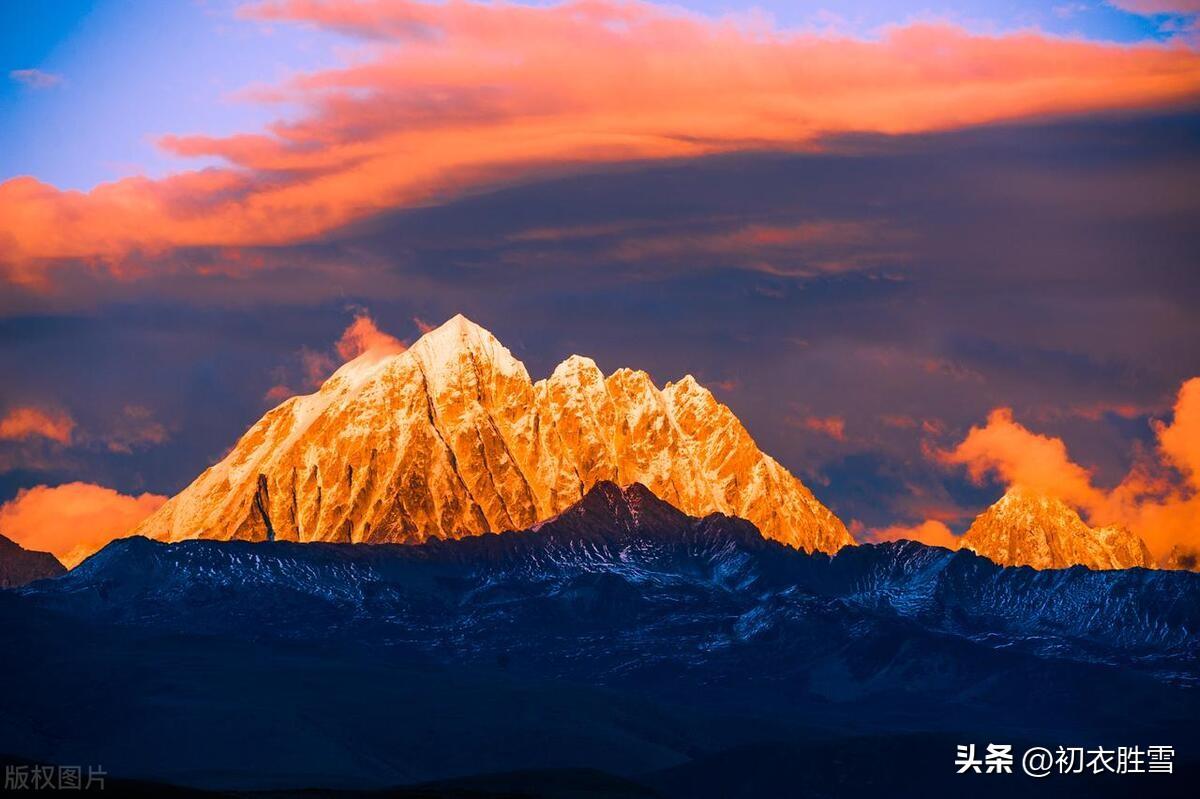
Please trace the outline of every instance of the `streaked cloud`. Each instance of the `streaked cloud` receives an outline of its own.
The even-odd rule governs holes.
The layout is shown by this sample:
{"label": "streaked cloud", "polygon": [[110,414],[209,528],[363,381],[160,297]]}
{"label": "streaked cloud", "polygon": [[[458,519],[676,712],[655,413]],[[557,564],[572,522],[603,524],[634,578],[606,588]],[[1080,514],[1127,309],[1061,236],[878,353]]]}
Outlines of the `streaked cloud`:
{"label": "streaked cloud", "polygon": [[40,438],[65,446],[88,448],[103,448],[112,453],[131,454],[134,450],[163,443],[170,436],[167,428],[155,419],[151,410],[135,403],[129,403],[122,408],[119,414],[104,420],[102,434],[81,429],[71,414],[55,407],[18,406],[11,409],[0,418],[0,441],[20,442]]}
{"label": "streaked cloud", "polygon": [[65,81],[64,77],[61,75],[32,68],[11,70],[8,74],[10,79],[30,89],[37,90],[42,90],[54,88],[63,85]]}
{"label": "streaked cloud", "polygon": [[[1163,104],[1195,97],[1200,89],[1200,55],[1182,46],[1124,46],[1064,39],[1028,32],[987,36],[944,24],[897,25],[873,40],[784,31],[731,19],[713,19],[647,3],[577,2],[535,6],[512,4],[394,2],[272,2],[249,6],[242,13],[250,19],[315,26],[355,36],[359,44],[342,68],[309,73],[247,93],[256,102],[286,102],[307,112],[262,131],[229,136],[177,135],[162,138],[162,147],[179,156],[217,158],[227,166],[180,173],[164,179],[128,178],[84,192],[62,192],[29,176],[0,183],[0,237],[7,243],[0,265],[9,280],[35,288],[53,279],[53,266],[64,260],[85,260],[92,270],[125,278],[144,277],[147,259],[176,248],[272,245],[296,242],[384,210],[437,203],[497,185],[620,161],[676,158],[741,150],[813,148],[825,136],[843,131],[897,133],[940,130],[1033,116]],[[224,266],[245,273],[259,267],[229,259]]]}
{"label": "streaked cloud", "polygon": [[21,406],[10,409],[0,419],[0,440],[17,441],[39,437],[67,445],[72,442],[72,433],[76,424],[70,415],[58,409],[45,409],[32,406]]}
{"label": "streaked cloud", "polygon": [[820,433],[838,441],[844,441],[846,436],[845,420],[837,416],[820,417],[816,416],[809,416],[800,420],[800,425],[808,430]]}

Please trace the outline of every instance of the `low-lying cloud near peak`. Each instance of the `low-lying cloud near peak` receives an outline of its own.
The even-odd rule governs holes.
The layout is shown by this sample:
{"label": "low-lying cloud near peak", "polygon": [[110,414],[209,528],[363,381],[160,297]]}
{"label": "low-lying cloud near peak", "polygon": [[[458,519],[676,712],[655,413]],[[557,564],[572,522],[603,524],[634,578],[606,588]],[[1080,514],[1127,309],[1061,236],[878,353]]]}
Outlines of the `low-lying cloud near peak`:
{"label": "low-lying cloud near peak", "polygon": [[927,520],[915,525],[895,525],[879,529],[855,531],[856,537],[860,542],[869,543],[900,540],[917,541],[932,546],[939,546],[957,550],[960,540],[945,523],[937,520]]}
{"label": "low-lying cloud near peak", "polygon": [[112,540],[125,535],[166,501],[167,497],[148,493],[135,496],[122,494],[111,488],[83,482],[73,482],[56,486],[40,485],[21,490],[16,497],[0,506],[0,532],[27,549],[51,552],[68,567],[73,567]]}
{"label": "low-lying cloud near peak", "polygon": [[[356,309],[354,317],[330,350],[303,349],[297,354],[302,374],[302,384],[309,389],[318,388],[340,365],[363,356],[375,360],[404,351],[407,347],[405,342],[381,330],[369,312],[363,309]],[[268,403],[276,404],[298,393],[286,383],[277,383],[267,390],[264,398]]]}
{"label": "low-lying cloud near peak", "polygon": [[1179,390],[1171,421],[1157,421],[1154,426],[1157,440],[1156,451],[1140,457],[1122,481],[1110,490],[1095,485],[1091,471],[1071,460],[1064,440],[1034,433],[1015,420],[1010,410],[1002,408],[992,412],[984,426],[972,428],[962,442],[950,451],[934,453],[943,463],[965,466],[973,479],[981,482],[993,476],[1008,486],[1018,485],[1059,498],[1080,510],[1093,525],[1123,524],[1142,537],[1158,560],[1164,561],[1174,553],[1194,552],[1200,549],[1200,376],[1185,381]]}
{"label": "low-lying cloud near peak", "polygon": [[1019,485],[1040,493],[1057,497],[1077,506],[1095,504],[1101,493],[1092,486],[1090,472],[1070,459],[1065,442],[1058,438],[1036,434],[1014,420],[1011,408],[998,408],[991,412],[984,426],[971,428],[964,440],[952,450],[936,454],[943,463],[966,466],[971,479],[980,484],[993,475],[1007,485]]}
{"label": "low-lying cloud near peak", "polygon": [[393,336],[380,330],[373,318],[365,311],[359,311],[352,322],[346,329],[334,347],[344,363],[365,354],[378,358],[402,352],[406,349],[405,343]]}

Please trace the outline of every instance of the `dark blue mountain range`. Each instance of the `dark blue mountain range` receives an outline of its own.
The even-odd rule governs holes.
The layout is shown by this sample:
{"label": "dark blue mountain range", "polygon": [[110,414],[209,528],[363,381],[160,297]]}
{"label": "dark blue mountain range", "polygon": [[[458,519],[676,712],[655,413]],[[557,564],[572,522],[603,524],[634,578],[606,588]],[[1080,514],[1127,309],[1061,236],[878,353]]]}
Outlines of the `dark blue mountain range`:
{"label": "dark blue mountain range", "polygon": [[[0,615],[9,645],[7,686],[21,686],[0,698],[0,753],[41,763],[103,763],[111,774],[207,788],[376,787],[473,777],[469,788],[441,786],[434,794],[507,795],[512,783],[472,775],[519,771],[523,795],[789,795],[846,796],[967,790],[984,795],[1008,795],[1032,787],[1062,795],[1121,795],[1131,784],[1090,780],[967,785],[953,771],[954,742],[1038,742],[1047,745],[1175,745],[1180,763],[1196,769],[1200,701],[1200,575],[1185,572],[1004,569],[973,554],[903,542],[846,548],[836,556],[810,555],[764,539],[749,522],[720,515],[689,518],[638,485],[600,484],[573,508],[531,530],[411,546],[380,546],[193,541],[167,545],[135,537],[115,542],[66,575],[0,594]],[[861,746],[894,770],[890,776],[848,763]],[[584,769],[584,787],[563,788],[560,769]],[[1183,783],[1162,780],[1139,793],[1169,795]]]}

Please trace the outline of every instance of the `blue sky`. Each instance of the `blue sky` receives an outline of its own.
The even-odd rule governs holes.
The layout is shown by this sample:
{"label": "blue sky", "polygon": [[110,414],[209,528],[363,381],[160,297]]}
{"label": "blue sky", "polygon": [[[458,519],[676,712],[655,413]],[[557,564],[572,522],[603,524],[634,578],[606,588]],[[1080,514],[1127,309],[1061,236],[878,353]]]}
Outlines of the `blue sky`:
{"label": "blue sky", "polygon": [[[1059,35],[1075,35],[1095,39],[1132,42],[1163,37],[1162,18],[1149,18],[1124,11],[1103,0],[1062,0],[1058,2],[1030,2],[1026,0],[962,0],[958,2],[924,2],[920,0],[847,0],[833,4],[826,0],[796,0],[792,2],[762,2],[754,5],[773,15],[782,26],[833,28],[859,35],[870,35],[883,26],[919,20],[949,20],[976,31],[998,31],[1034,27]],[[721,0],[687,0],[679,5],[708,12],[736,13],[745,9],[746,4]]]}
{"label": "blue sky", "polygon": [[[281,109],[237,100],[234,93],[254,82],[272,83],[295,71],[331,65],[337,56],[333,37],[293,28],[284,33],[234,19],[232,2],[154,2],[150,0],[66,0],[60,3],[5,3],[0,18],[1,68],[6,79],[0,86],[0,127],[9,132],[0,159],[0,179],[28,173],[62,188],[87,189],[96,183],[142,172],[152,175],[197,163],[174,160],[154,148],[154,138],[165,133],[202,132],[218,135],[258,129],[280,115]],[[34,69],[62,80],[46,88],[30,87],[12,78],[12,71]]]}

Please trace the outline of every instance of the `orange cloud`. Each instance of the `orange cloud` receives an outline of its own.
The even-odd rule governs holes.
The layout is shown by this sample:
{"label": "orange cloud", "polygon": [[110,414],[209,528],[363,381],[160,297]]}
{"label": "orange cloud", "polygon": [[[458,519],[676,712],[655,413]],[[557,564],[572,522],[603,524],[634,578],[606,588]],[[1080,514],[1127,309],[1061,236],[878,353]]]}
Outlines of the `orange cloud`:
{"label": "orange cloud", "polygon": [[352,321],[345,329],[330,350],[301,349],[297,355],[303,379],[286,380],[287,369],[280,368],[275,378],[279,382],[269,388],[263,397],[267,402],[278,403],[298,393],[290,385],[298,385],[311,389],[319,388],[341,364],[365,355],[375,360],[406,350],[405,342],[381,330],[367,311],[358,308]]}
{"label": "orange cloud", "polygon": [[934,520],[927,520],[919,524],[910,526],[900,525],[895,525],[880,529],[864,531],[859,537],[860,541],[867,542],[876,542],[900,540],[913,540],[929,545],[957,549],[959,544],[959,539],[944,522]]}
{"label": "orange cloud", "polygon": [[1013,420],[1011,409],[999,408],[992,411],[984,427],[972,427],[963,441],[954,450],[937,452],[935,456],[944,463],[964,465],[973,480],[980,482],[993,475],[1009,485],[1017,485],[1054,496],[1076,505],[1087,505],[1097,501],[1097,491],[1092,486],[1089,472],[1070,460],[1065,444],[1061,439],[1035,434]]}
{"label": "orange cloud", "polygon": [[366,353],[380,357],[405,351],[406,347],[404,342],[380,330],[372,318],[364,312],[359,312],[353,321],[346,329],[334,347],[344,363]]}
{"label": "orange cloud", "polygon": [[1171,424],[1160,423],[1155,426],[1160,447],[1167,460],[1190,480],[1193,487],[1200,489],[1200,378],[1192,378],[1184,383],[1179,393],[1174,410],[1174,418]]}
{"label": "orange cloud", "polygon": [[23,440],[35,437],[40,437],[55,441],[64,445],[70,444],[75,426],[74,420],[66,413],[54,410],[44,410],[29,406],[13,408],[0,419],[0,440]]}
{"label": "orange cloud", "polygon": [[821,433],[839,441],[845,441],[845,419],[835,416],[824,417],[810,416],[803,419],[801,423],[805,429]]}
{"label": "orange cloud", "polygon": [[1056,496],[1082,511],[1093,525],[1121,524],[1138,534],[1161,562],[1174,550],[1188,553],[1200,548],[1200,378],[1191,378],[1180,387],[1171,423],[1156,422],[1157,458],[1141,457],[1122,481],[1110,491],[1094,487],[1089,471],[1070,460],[1063,440],[1035,434],[1013,420],[1010,409],[993,410],[985,427],[971,429],[965,439],[953,450],[933,453],[944,463],[965,465],[974,480],[994,475],[1008,485],[1021,485]]}
{"label": "orange cloud", "polygon": [[[1109,414],[1125,419],[1134,419],[1150,411],[1150,409],[1131,403],[1094,402],[1084,404],[1066,409],[1067,415],[1073,415],[1091,421],[1099,421]],[[1063,415],[1057,409],[1045,409],[1048,411],[1042,415],[1047,418]]]}
{"label": "orange cloud", "polygon": [[1200,93],[1200,54],[1183,46],[1155,44],[1133,46],[1077,41],[1028,32],[981,36],[947,24],[914,24],[887,29],[878,39],[862,40],[714,19],[644,2],[592,0],[533,6],[517,3],[292,1],[255,4],[242,11],[247,18],[319,26],[359,36],[363,43],[342,68],[311,73],[246,94],[252,101],[285,102],[307,110],[297,120],[276,122],[264,132],[220,137],[189,135],[164,137],[160,145],[177,155],[223,159],[227,166],[180,173],[163,179],[128,178],[84,192],[60,191],[29,176],[0,183],[0,272],[34,288],[45,284],[58,260],[78,259],[97,270],[131,278],[144,272],[145,256],[187,246],[233,247],[294,242],[384,209],[436,202],[501,182],[618,160],[670,158],[749,149],[811,147],[824,134],[849,131],[917,133],[1040,115],[1148,106],[1192,99]]}
{"label": "orange cloud", "polygon": [[1140,534],[1154,553],[1161,558],[1169,556],[1172,550],[1194,552],[1200,549],[1200,414],[1200,378],[1192,378],[1183,384],[1177,396],[1172,422],[1155,422],[1159,462],[1143,458],[1093,512],[1097,518],[1125,524]]}
{"label": "orange cloud", "polygon": [[135,497],[122,494],[112,489],[84,482],[74,482],[53,487],[42,485],[20,491],[16,497],[0,506],[0,532],[28,549],[51,552],[70,568],[112,540],[123,536],[166,501],[166,497],[147,493]]}
{"label": "orange cloud", "polygon": [[288,386],[283,384],[277,384],[268,389],[264,396],[264,400],[270,403],[277,404],[295,395],[297,393]]}

